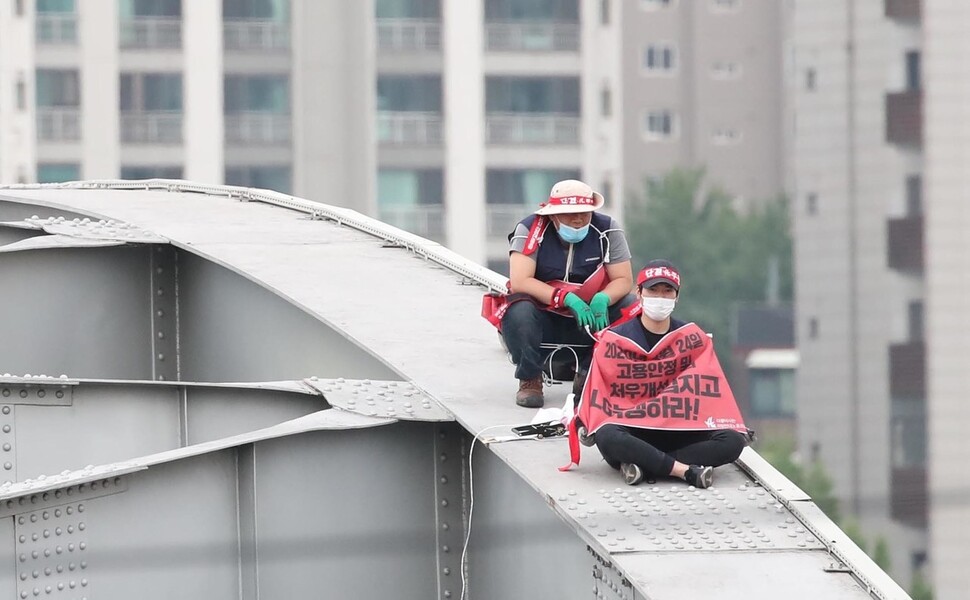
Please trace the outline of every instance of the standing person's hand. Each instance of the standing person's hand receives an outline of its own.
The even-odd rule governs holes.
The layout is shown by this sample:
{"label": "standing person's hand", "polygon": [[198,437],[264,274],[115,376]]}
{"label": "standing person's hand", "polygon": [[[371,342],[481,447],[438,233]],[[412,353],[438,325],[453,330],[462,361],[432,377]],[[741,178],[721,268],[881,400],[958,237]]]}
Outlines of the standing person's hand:
{"label": "standing person's hand", "polygon": [[580,327],[593,327],[594,319],[593,313],[589,305],[574,293],[570,292],[564,297],[563,304],[572,312]]}
{"label": "standing person's hand", "polygon": [[598,331],[604,329],[609,325],[608,311],[610,300],[609,296],[603,292],[599,292],[594,295],[589,304],[593,318],[592,331]]}

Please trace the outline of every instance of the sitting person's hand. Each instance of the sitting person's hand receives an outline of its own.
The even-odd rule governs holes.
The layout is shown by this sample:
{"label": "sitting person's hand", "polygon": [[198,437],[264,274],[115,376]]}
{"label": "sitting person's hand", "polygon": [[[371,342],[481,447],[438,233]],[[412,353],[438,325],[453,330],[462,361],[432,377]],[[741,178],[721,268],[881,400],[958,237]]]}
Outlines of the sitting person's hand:
{"label": "sitting person's hand", "polygon": [[594,327],[594,316],[590,306],[575,293],[570,292],[564,297],[563,304],[572,312],[580,327]]}
{"label": "sitting person's hand", "polygon": [[589,304],[593,317],[593,323],[592,327],[593,331],[598,331],[606,328],[609,324],[608,312],[610,301],[609,296],[603,292],[599,292],[594,295]]}

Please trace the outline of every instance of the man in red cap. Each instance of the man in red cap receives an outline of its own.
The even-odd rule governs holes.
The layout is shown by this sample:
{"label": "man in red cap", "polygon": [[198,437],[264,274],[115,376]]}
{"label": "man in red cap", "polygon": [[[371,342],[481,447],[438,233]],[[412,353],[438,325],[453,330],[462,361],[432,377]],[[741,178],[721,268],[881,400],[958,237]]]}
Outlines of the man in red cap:
{"label": "man in red cap", "polygon": [[[709,488],[713,482],[713,468],[732,462],[738,458],[745,444],[745,438],[739,432],[727,429],[689,431],[685,430],[648,429],[606,423],[595,432],[594,441],[607,463],[620,471],[628,484],[635,485],[644,479],[668,476],[679,478],[699,488]],[[640,316],[613,327],[611,331],[632,341],[648,353],[669,333],[685,326],[686,322],[670,317],[678,299],[682,279],[674,265],[665,260],[652,260],[637,276],[637,298],[641,304]]]}
{"label": "man in red cap", "polygon": [[[591,346],[592,340],[584,329],[599,331],[621,316],[623,308],[634,303],[631,255],[625,236],[615,219],[597,212],[604,204],[604,197],[579,180],[563,180],[553,186],[548,200],[533,214],[519,222],[510,236],[510,273],[508,307],[501,320],[501,332],[516,368],[515,376],[520,381],[515,403],[531,409],[543,406],[542,377],[544,354],[539,344],[549,343]],[[584,349],[580,358],[588,360],[589,351]]]}

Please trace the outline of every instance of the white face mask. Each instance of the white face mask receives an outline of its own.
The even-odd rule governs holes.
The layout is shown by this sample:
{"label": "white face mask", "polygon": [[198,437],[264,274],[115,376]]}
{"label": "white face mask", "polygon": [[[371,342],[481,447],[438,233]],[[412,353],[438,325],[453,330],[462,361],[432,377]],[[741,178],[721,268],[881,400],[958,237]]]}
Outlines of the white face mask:
{"label": "white face mask", "polygon": [[641,306],[645,315],[649,318],[655,321],[663,321],[670,316],[676,304],[676,299],[672,299],[659,297],[642,297],[641,302]]}

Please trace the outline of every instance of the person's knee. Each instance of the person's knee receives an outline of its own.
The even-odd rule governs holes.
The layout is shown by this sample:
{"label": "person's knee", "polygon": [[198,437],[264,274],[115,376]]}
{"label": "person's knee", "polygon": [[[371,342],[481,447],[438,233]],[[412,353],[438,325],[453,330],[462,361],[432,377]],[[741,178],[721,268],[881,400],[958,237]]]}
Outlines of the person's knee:
{"label": "person's knee", "polygon": [[739,457],[745,445],[745,440],[743,435],[738,432],[731,430],[724,430],[719,432],[720,442],[723,446],[726,457],[726,462],[733,462]]}
{"label": "person's knee", "polygon": [[595,442],[597,446],[605,456],[608,455],[612,456],[616,454],[617,448],[621,445],[626,434],[620,426],[610,424],[601,426],[595,433]]}
{"label": "person's knee", "polygon": [[533,337],[537,334],[541,335],[541,327],[539,326],[538,315],[539,309],[532,302],[526,301],[519,301],[510,305],[502,319],[502,332],[507,342],[510,335],[521,338],[522,336]]}

